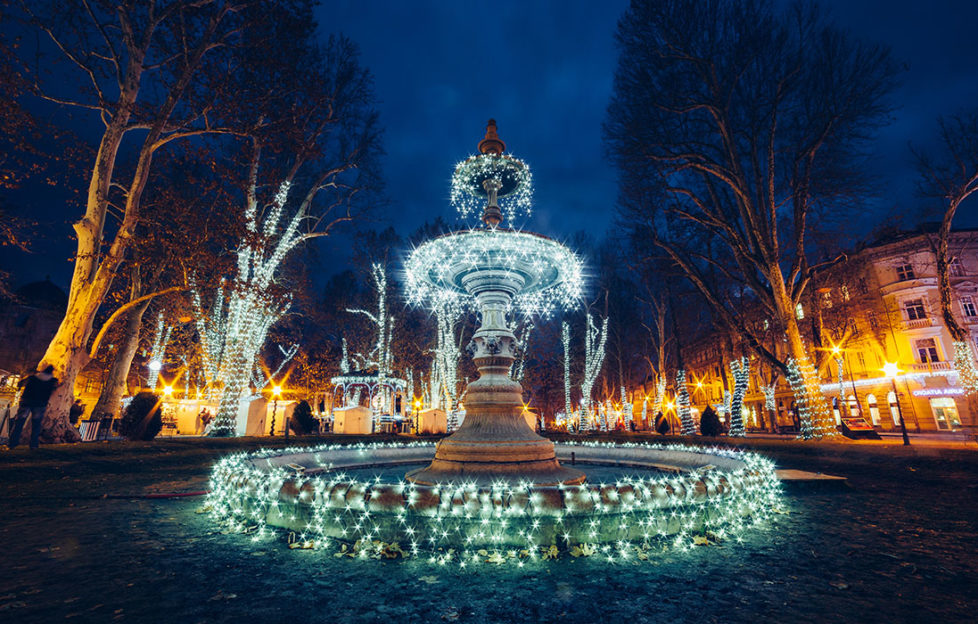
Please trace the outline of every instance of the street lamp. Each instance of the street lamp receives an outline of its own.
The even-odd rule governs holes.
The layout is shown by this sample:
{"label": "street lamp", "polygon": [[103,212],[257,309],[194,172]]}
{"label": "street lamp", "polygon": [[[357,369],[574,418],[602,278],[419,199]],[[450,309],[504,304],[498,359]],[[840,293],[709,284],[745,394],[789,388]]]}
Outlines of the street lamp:
{"label": "street lamp", "polygon": [[896,376],[902,372],[896,363],[886,362],[882,370],[885,376],[890,378],[894,399],[899,417],[899,421],[902,433],[903,443],[906,447],[910,445],[909,439],[905,423],[903,412],[899,402],[895,380]]}

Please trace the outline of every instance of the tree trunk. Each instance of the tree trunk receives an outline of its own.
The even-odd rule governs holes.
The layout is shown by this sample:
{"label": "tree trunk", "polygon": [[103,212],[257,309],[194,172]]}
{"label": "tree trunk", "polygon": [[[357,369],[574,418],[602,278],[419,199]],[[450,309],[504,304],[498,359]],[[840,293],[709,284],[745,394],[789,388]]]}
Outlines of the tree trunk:
{"label": "tree trunk", "polygon": [[133,359],[139,344],[140,331],[144,314],[149,305],[150,299],[131,310],[128,316],[123,339],[110,368],[106,383],[92,412],[93,417],[106,413],[118,417],[122,396],[127,388],[127,381]]}
{"label": "tree trunk", "polygon": [[789,370],[789,384],[795,396],[796,412],[803,439],[816,439],[826,436],[838,435],[831,412],[822,394],[817,371],[813,366],[800,332],[794,303],[787,293],[780,268],[776,264],[771,271],[770,281],[776,305],[781,317],[780,321],[784,329],[787,341],[789,369],[793,363],[797,369],[798,378],[793,381]]}

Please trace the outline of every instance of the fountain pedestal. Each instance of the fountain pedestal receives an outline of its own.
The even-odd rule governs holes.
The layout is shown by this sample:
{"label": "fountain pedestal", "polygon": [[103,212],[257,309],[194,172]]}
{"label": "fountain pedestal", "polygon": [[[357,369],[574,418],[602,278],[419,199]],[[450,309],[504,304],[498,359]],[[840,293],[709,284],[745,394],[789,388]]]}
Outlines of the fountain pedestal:
{"label": "fountain pedestal", "polygon": [[467,274],[462,283],[474,296],[481,313],[481,324],[468,348],[480,373],[479,378],[468,385],[466,396],[466,417],[458,430],[437,444],[435,458],[428,467],[406,474],[406,480],[421,484],[432,484],[451,481],[462,481],[488,484],[495,481],[524,482],[547,485],[584,483],[585,474],[563,467],[557,462],[553,443],[535,433],[527,424],[523,416],[522,389],[520,384],[510,378],[510,370],[519,347],[512,331],[507,327],[505,315],[513,296],[523,285],[522,279],[516,274],[488,269]]}

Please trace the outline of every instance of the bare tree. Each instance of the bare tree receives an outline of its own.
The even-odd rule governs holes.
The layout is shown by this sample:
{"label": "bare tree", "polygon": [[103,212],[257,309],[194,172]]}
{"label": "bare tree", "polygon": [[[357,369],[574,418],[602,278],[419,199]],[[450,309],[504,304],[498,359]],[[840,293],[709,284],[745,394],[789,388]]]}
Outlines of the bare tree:
{"label": "bare tree", "polygon": [[[108,0],[81,0],[77,2],[20,2],[22,22],[44,42],[21,57],[21,70],[37,96],[54,103],[90,112],[103,125],[88,180],[84,214],[74,225],[77,244],[67,312],[42,361],[54,366],[62,383],[52,397],[44,422],[44,438],[57,441],[77,440],[78,434],[66,421],[75,379],[89,359],[88,347],[94,321],[125,258],[141,216],[142,200],[156,154],[174,141],[217,131],[206,94],[195,87],[199,72],[218,67],[218,57],[235,39],[241,25],[239,12],[246,0],[202,0],[123,2]],[[73,69],[76,80],[64,80]]]}
{"label": "bare tree", "polygon": [[961,206],[973,195],[978,194],[978,111],[972,111],[967,114],[938,120],[941,143],[939,153],[931,155],[919,150],[914,150],[922,180],[920,186],[923,194],[940,197],[945,204],[944,212],[936,248],[938,284],[942,316],[954,342],[955,367],[960,373],[962,386],[966,387],[969,394],[978,394],[978,374],[968,341],[968,334],[956,318],[952,303],[952,291],[950,283],[950,266],[949,241],[953,219]]}
{"label": "bare tree", "polygon": [[[817,215],[860,197],[859,151],[870,132],[885,120],[884,98],[893,85],[894,66],[886,49],[863,45],[823,22],[815,8],[799,5],[782,14],[764,0],[648,0],[633,3],[620,22],[617,37],[621,52],[606,128],[609,149],[621,172],[623,217],[655,243],[697,288],[722,324],[743,338],[750,348],[786,374],[792,364],[800,370],[808,406],[813,406],[812,422],[803,423],[803,435],[817,437],[834,431],[811,368],[796,313],[817,266],[810,262],[807,236]],[[760,306],[788,340],[788,362],[783,361],[752,332],[744,312]],[[739,285],[750,295],[748,301],[734,295]]]}

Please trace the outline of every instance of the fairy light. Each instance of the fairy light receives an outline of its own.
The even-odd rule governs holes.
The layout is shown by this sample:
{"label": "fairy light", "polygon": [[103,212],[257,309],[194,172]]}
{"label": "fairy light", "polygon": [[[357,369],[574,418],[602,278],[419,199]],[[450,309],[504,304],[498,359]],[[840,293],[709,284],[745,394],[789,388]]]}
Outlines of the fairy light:
{"label": "fairy light", "polygon": [[[609,456],[695,455],[694,465],[710,465],[709,469],[688,468],[677,474],[623,477],[614,483],[594,483],[577,486],[537,486],[527,483],[500,482],[481,487],[466,481],[423,486],[407,482],[362,481],[351,478],[336,463],[354,469],[356,463],[397,462],[407,459],[421,460],[434,450],[431,443],[336,445],[234,454],[219,461],[212,472],[206,510],[227,529],[261,541],[278,533],[276,526],[291,532],[290,547],[321,549],[356,558],[417,558],[436,565],[519,562],[583,556],[600,556],[614,562],[646,558],[655,544],[687,550],[698,534],[739,542],[748,529],[770,518],[781,505],[780,487],[772,462],[753,453],[726,449],[638,443],[612,444],[591,442],[568,445],[567,450]],[[293,470],[297,462],[304,470]]]}
{"label": "fairy light", "polygon": [[833,419],[821,394],[815,370],[810,361],[806,358],[800,362],[794,358],[789,358],[787,365],[788,372],[787,380],[793,394],[800,425],[800,437],[804,439],[816,439],[838,435]]}
{"label": "fairy light", "polygon": [[735,437],[741,437],[745,436],[745,431],[743,419],[743,399],[747,391],[749,380],[749,358],[744,357],[729,363],[734,380],[734,388],[730,402],[730,424],[729,435]]}
{"label": "fairy light", "polygon": [[245,211],[246,232],[237,250],[236,274],[232,280],[223,280],[218,288],[209,314],[203,314],[200,293],[195,287],[192,291],[192,301],[198,316],[198,332],[201,341],[206,381],[212,391],[221,383],[219,404],[212,434],[219,436],[235,435],[240,399],[247,390],[259,352],[264,344],[269,330],[291,307],[291,296],[277,296],[272,293],[275,273],[287,255],[303,238],[299,227],[305,215],[301,210],[288,219],[284,209],[289,194],[290,182],[280,184],[269,211],[259,214],[256,201],[248,202]]}
{"label": "fairy light", "polygon": [[590,415],[591,409],[591,393],[595,382],[600,373],[605,357],[606,344],[608,333],[608,317],[603,318],[599,329],[590,313],[586,313],[585,330],[584,376],[581,385],[582,399],[581,417],[583,422]]}
{"label": "fairy light", "polygon": [[556,241],[535,234],[501,229],[475,229],[448,234],[431,240],[415,248],[405,264],[405,281],[409,300],[414,304],[428,303],[434,305],[451,304],[470,309],[475,301],[463,285],[465,278],[488,268],[495,268],[506,278],[523,284],[511,303],[513,308],[527,316],[547,316],[557,309],[576,305],[582,297],[584,279],[582,262],[571,250]]}
{"label": "fairy light", "polygon": [[681,425],[681,431],[682,435],[695,435],[696,431],[696,425],[693,419],[690,408],[690,400],[686,380],[686,373],[685,369],[678,369],[676,375],[676,405]]}
{"label": "fairy light", "polygon": [[960,341],[953,341],[954,357],[954,364],[958,374],[959,384],[965,392],[965,394],[974,395],[978,394],[978,369],[976,369],[975,360],[970,348],[966,342]]}
{"label": "fairy light", "polygon": [[151,389],[155,389],[157,384],[159,373],[162,367],[165,355],[166,347],[169,341],[173,326],[165,327],[164,313],[161,311],[158,315],[156,329],[154,334],[154,338],[149,355],[151,359],[148,367],[149,372],[147,379],[147,387]]}
{"label": "fairy light", "polygon": [[510,155],[480,154],[469,158],[457,165],[452,179],[450,199],[461,217],[466,218],[480,215],[485,205],[486,192],[483,185],[486,180],[496,180],[502,187],[498,200],[500,210],[507,221],[511,223],[517,218],[530,216],[532,204],[532,176],[529,167],[521,160]]}

